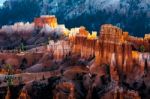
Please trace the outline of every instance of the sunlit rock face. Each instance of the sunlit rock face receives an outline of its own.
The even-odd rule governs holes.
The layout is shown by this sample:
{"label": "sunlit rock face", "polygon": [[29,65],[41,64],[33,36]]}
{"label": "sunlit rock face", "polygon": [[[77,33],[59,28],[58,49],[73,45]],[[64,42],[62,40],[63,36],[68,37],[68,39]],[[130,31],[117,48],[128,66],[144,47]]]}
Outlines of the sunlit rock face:
{"label": "sunlit rock face", "polygon": [[71,35],[70,38],[71,43],[72,41],[73,47],[73,53],[76,54],[81,55],[82,58],[86,58],[88,59],[89,57],[93,57],[95,53],[95,46],[97,38],[97,36],[95,32],[94,31],[91,35],[84,27],[80,27],[79,32],[74,36]]}
{"label": "sunlit rock face", "polygon": [[[145,65],[146,63],[149,67],[149,61],[146,59],[149,59],[149,54],[147,53],[143,54],[133,50],[134,49],[133,44],[134,38],[130,38],[132,37],[128,35],[128,32],[123,32],[120,28],[113,26],[109,24],[106,24],[101,27],[100,35],[99,38],[93,36],[93,38],[91,38],[87,35],[89,35],[89,32],[84,29],[86,28],[81,27],[77,33],[73,35],[70,36],[69,39],[72,45],[73,45],[72,50],[73,53],[79,55],[80,55],[80,57],[84,59],[88,59],[90,57],[95,57],[95,61],[93,66],[92,64],[91,70],[93,70],[93,68],[97,68],[103,64],[107,64],[110,65],[110,69],[112,78],[110,78],[118,83],[119,83],[120,79],[120,75],[126,75],[127,78],[130,83],[132,79],[133,80],[130,75],[134,76],[135,79],[136,80],[143,76],[144,74],[145,69]],[[138,70],[138,72],[134,74],[140,73],[138,77],[135,77],[137,75],[133,75],[133,72],[137,71],[135,70]],[[142,44],[144,44],[144,46],[147,44],[149,44],[149,42],[146,43],[142,41],[141,45]],[[147,35],[145,39],[148,40],[148,36]],[[145,47],[147,51],[149,49]],[[134,67],[137,66],[137,68]]]}
{"label": "sunlit rock face", "polygon": [[122,32],[123,34],[122,30],[117,27],[113,26],[110,24],[105,24],[107,25],[103,25],[101,28],[100,35],[100,40],[107,41],[108,41],[108,40],[116,43],[121,41],[122,37]]}
{"label": "sunlit rock face", "polygon": [[[87,58],[91,56],[95,56],[95,66],[98,66],[102,64],[111,64],[113,52],[115,55],[115,66],[117,66],[118,70],[124,73],[124,74],[128,74],[132,72],[133,68],[133,65],[137,63],[138,64],[140,65],[139,60],[138,60],[134,58],[139,58],[140,56],[132,51],[133,47],[132,40],[135,40],[130,37],[127,32],[123,32],[120,28],[113,26],[109,24],[105,24],[107,25],[103,25],[101,28],[99,39],[96,38],[98,37],[90,38],[89,37],[89,32],[84,29],[86,28],[81,27],[78,32],[74,35],[76,36],[72,36],[71,35],[70,40],[73,44],[73,52],[77,54],[81,55],[82,58]],[[145,39],[148,39],[148,36],[146,36],[147,38]],[[142,68],[141,71],[144,71]],[[144,43],[145,45],[148,43]],[[128,39],[132,39],[130,40]],[[142,43],[143,45],[143,42]]]}
{"label": "sunlit rock face", "polygon": [[116,62],[116,60],[115,53],[113,53],[111,58],[110,69],[111,79],[112,81],[116,81],[118,84],[119,80],[119,75],[117,71]]}
{"label": "sunlit rock face", "polygon": [[150,41],[150,34],[145,34],[145,35],[144,39]]}
{"label": "sunlit rock face", "polygon": [[70,42],[64,41],[60,41],[62,40],[55,42],[52,40],[53,41],[49,41],[49,45],[47,45],[47,50],[52,53],[53,53],[54,59],[57,61],[62,61],[66,56],[66,55],[70,54],[68,53],[72,51],[71,50],[69,43]]}
{"label": "sunlit rock face", "polygon": [[125,73],[131,72],[132,66],[132,48],[130,43],[125,41],[125,39],[127,35],[127,33],[125,36],[125,32],[124,32],[120,29],[114,26],[107,24],[109,25],[103,25],[101,28],[99,39],[97,43],[96,50],[96,54],[95,52],[96,58],[96,65],[105,64],[110,64],[112,60],[112,55],[114,52],[115,56],[115,62],[116,60],[115,64],[118,68],[121,71]]}
{"label": "sunlit rock face", "polygon": [[34,22],[36,27],[38,27],[43,28],[45,24],[47,24],[51,27],[53,28],[57,27],[58,23],[57,22],[57,18],[54,16],[42,16],[39,18],[35,18]]}
{"label": "sunlit rock face", "polygon": [[140,38],[131,36],[128,37],[127,41],[131,42],[134,49],[136,50],[140,50],[140,47],[143,46],[144,46],[144,50],[146,51],[150,51],[150,38],[148,33],[147,36],[146,34],[144,38]]}

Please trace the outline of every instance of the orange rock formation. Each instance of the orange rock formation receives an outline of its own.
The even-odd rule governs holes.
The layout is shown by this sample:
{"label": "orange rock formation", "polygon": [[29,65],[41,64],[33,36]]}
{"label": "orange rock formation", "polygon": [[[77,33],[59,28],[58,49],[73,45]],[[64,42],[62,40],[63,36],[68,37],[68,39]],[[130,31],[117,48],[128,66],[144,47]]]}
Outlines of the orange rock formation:
{"label": "orange rock formation", "polygon": [[81,55],[81,57],[86,58],[91,57],[89,56],[94,56],[95,45],[96,43],[97,35],[94,31],[91,35],[87,30],[84,30],[86,29],[82,27],[79,29],[79,33],[76,34],[75,37],[70,37],[70,41],[72,41],[73,45],[73,53]]}
{"label": "orange rock formation", "polygon": [[52,28],[58,27],[57,26],[57,18],[54,16],[42,16],[39,18],[35,18],[34,22],[36,27],[40,27],[40,28],[44,27],[45,24],[47,24]]}
{"label": "orange rock formation", "polygon": [[[143,44],[147,50],[148,50],[150,46],[149,45],[150,43],[148,41],[149,37],[147,34],[144,40],[142,38],[141,41],[138,38],[137,41],[134,37],[132,40],[131,36],[128,35],[128,32],[124,32],[119,28],[115,26],[109,25],[111,24],[106,24],[101,27],[100,35],[98,39],[97,40],[97,36],[92,36],[93,34],[92,35],[82,27],[79,29],[79,33],[75,33],[75,36],[70,36],[69,38],[73,45],[73,46],[72,50],[74,54],[77,54],[86,59],[92,56],[95,56],[95,65],[93,66],[99,66],[103,64],[113,65],[112,67],[116,68],[117,67],[119,71],[126,75],[131,74],[134,66],[134,64],[139,64],[139,65],[141,69],[141,74],[145,73],[144,72],[144,65],[141,65],[143,64],[139,62],[140,56],[138,53],[133,52],[133,42],[135,42],[138,44]],[[112,64],[112,59],[115,58],[113,61],[113,63]],[[117,71],[113,71],[114,73]],[[147,57],[149,56],[148,54]],[[117,77],[116,79],[118,79]]]}
{"label": "orange rock formation", "polygon": [[22,90],[20,95],[18,99],[30,99],[29,95],[28,95],[26,90]]}

